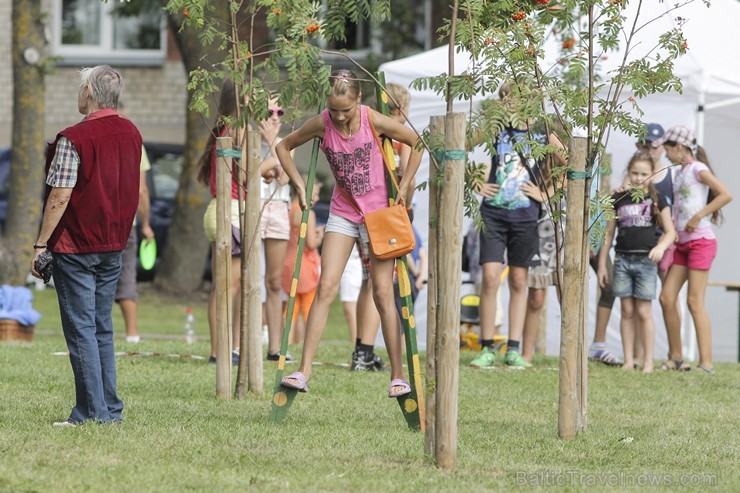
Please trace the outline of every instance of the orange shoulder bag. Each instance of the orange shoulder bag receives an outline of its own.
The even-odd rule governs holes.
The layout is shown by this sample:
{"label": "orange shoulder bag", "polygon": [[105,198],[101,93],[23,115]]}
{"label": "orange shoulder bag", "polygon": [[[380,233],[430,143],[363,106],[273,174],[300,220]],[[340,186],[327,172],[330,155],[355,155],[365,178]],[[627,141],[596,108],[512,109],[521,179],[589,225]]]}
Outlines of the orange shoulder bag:
{"label": "orange shoulder bag", "polygon": [[383,260],[398,258],[412,252],[416,246],[415,237],[409,216],[399,188],[395,173],[389,161],[372,121],[372,116],[368,113],[368,120],[388,173],[397,192],[397,203],[388,207],[366,214],[362,213],[353,198],[343,189],[339,187],[340,191],[364,219],[373,253],[378,259]]}

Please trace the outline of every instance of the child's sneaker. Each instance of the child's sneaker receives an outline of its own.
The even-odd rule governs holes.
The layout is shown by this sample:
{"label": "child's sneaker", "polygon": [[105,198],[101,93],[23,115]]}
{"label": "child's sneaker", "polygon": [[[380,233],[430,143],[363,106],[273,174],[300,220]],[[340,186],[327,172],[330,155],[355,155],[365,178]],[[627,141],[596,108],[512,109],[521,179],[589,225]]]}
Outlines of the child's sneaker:
{"label": "child's sneaker", "polygon": [[380,357],[374,354],[374,352],[370,352],[355,350],[352,355],[352,362],[350,367],[350,371],[382,371],[385,369],[385,365]]}
{"label": "child's sneaker", "polygon": [[518,351],[513,350],[506,352],[504,360],[504,365],[512,367],[530,367],[533,365],[527,361],[522,357]]}
{"label": "child's sneaker", "polygon": [[470,366],[479,367],[479,368],[486,367],[490,367],[495,366],[495,354],[487,347],[483,347],[480,353],[475,359],[470,362]]}
{"label": "child's sneaker", "polygon": [[588,360],[602,363],[609,366],[621,366],[624,364],[623,361],[611,353],[606,349],[601,349],[597,350],[590,350]]}

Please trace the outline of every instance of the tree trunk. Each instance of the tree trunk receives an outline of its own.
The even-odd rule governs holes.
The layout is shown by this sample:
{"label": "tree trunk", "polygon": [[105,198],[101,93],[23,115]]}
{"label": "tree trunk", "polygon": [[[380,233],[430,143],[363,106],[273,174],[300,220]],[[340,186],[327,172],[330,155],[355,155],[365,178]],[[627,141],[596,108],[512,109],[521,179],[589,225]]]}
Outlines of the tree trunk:
{"label": "tree trunk", "polygon": [[[173,219],[168,232],[168,241],[162,256],[163,262],[157,274],[155,286],[172,293],[189,293],[198,288],[201,283],[209,246],[202,227],[202,218],[210,198],[210,192],[197,182],[198,163],[206,144],[210,130],[210,123],[204,123],[201,114],[188,110],[186,118],[186,138],[182,170],[175,202]],[[216,46],[202,46],[198,36],[199,32],[191,27],[180,30],[180,18],[170,15],[168,21],[171,29],[175,33],[187,73],[204,64],[214,64],[223,60],[225,53]],[[229,16],[229,4],[225,2],[216,2],[214,6],[213,16],[228,22]],[[188,105],[192,97],[192,91],[188,91]]]}
{"label": "tree trunk", "polygon": [[[13,105],[12,158],[8,186],[9,191],[8,210],[4,235],[0,240],[5,251],[2,261],[3,268],[0,272],[0,284],[23,285],[30,266],[33,250],[32,245],[36,239],[41,215],[44,180],[44,128],[43,124],[45,113],[45,81],[42,63],[46,59],[44,30],[40,0],[12,0],[12,47],[11,51],[13,72]],[[77,88],[70,87],[63,89],[73,93]]]}

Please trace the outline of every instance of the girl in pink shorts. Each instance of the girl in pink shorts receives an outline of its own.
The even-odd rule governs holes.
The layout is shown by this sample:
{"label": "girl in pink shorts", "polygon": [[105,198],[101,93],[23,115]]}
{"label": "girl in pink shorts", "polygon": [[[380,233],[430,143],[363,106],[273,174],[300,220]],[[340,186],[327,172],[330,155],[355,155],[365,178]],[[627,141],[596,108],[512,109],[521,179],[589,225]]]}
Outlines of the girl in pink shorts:
{"label": "girl in pink shorts", "polygon": [[680,289],[688,281],[688,305],[696,330],[700,360],[697,369],[713,374],[711,324],[705,308],[704,300],[710,267],[717,251],[717,242],[711,224],[720,224],[722,220],[720,209],[733,199],[728,189],[716,178],[711,169],[704,149],[697,145],[693,132],[687,128],[677,126],[670,129],[659,139],[653,142],[654,147],[664,146],[668,160],[681,167],[674,177],[673,186],[674,205],[673,212],[678,238],[672,264],[664,281],[660,299],[666,325],[669,345],[669,359],[659,368],[663,370],[689,370],[690,366],[683,361],[679,314],[676,302]]}

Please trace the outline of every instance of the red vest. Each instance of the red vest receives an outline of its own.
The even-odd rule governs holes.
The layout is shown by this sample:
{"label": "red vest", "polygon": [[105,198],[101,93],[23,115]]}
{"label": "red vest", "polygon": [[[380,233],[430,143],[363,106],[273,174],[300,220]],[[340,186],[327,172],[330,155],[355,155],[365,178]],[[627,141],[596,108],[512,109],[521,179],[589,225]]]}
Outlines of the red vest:
{"label": "red vest", "polygon": [[[80,159],[77,179],[68,206],[48,242],[49,249],[54,252],[80,254],[123,250],[127,242],[138,205],[142,140],[139,132],[130,120],[120,117],[114,110],[104,109],[89,115],[85,120],[60,132],[55,141],[48,146],[46,167],[47,173],[56,151],[57,140],[63,135],[71,141]],[[47,199],[52,187],[47,187]]]}

